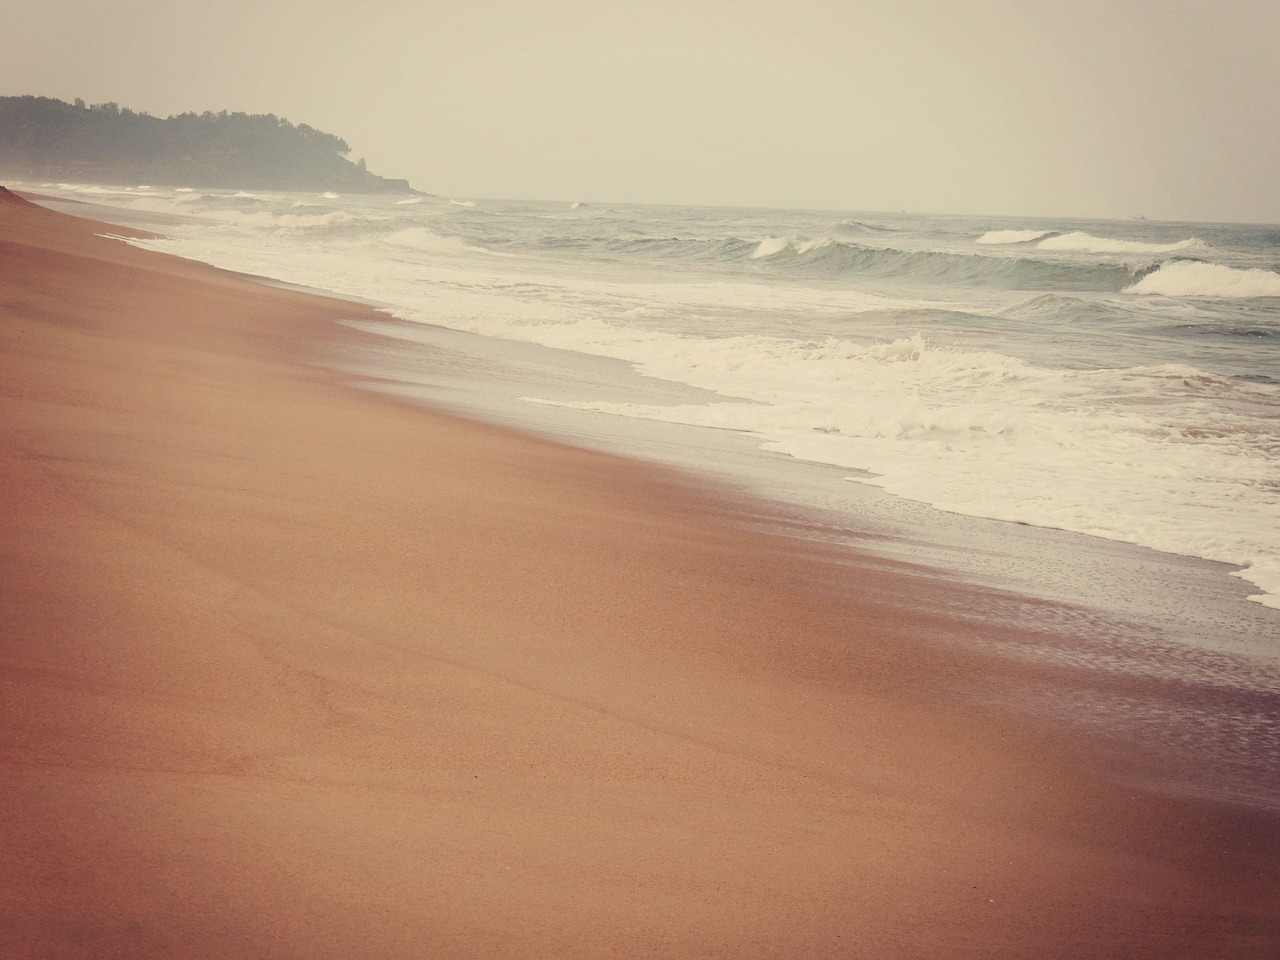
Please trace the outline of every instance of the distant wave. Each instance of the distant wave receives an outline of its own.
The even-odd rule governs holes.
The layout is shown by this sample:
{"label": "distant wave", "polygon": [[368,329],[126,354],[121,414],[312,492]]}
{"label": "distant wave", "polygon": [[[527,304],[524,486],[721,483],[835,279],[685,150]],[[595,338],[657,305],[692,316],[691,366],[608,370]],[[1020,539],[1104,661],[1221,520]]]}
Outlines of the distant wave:
{"label": "distant wave", "polygon": [[979,244],[990,245],[1001,245],[1026,243],[1052,236],[1056,236],[1052,230],[998,230],[988,232],[974,242]]}
{"label": "distant wave", "polygon": [[1035,248],[1020,248],[1021,256],[1000,255],[996,253],[907,250],[827,236],[784,235],[766,236],[648,236],[618,235],[611,220],[598,220],[590,233],[551,230],[539,236],[534,243],[536,249],[555,252],[578,250],[592,255],[601,253],[649,260],[750,265],[754,268],[821,278],[868,277],[1007,289],[1108,292],[1120,293],[1157,264],[1073,262],[1058,258],[1040,258],[1027,254]]}
{"label": "distant wave", "polygon": [[1052,251],[1104,253],[1158,253],[1194,252],[1207,253],[1213,248],[1195,237],[1168,244],[1163,244],[1098,237],[1079,231],[1048,237],[1037,244],[1037,249]]}
{"label": "distant wave", "polygon": [[[669,236],[651,237],[619,236],[606,233],[576,236],[568,233],[554,232],[540,236],[536,245],[537,249],[554,251],[577,250],[592,254],[603,252],[652,260],[675,260],[712,263],[717,262],[733,262],[747,258],[760,243],[732,237],[704,238]],[[594,221],[607,227],[608,221]]]}
{"label": "distant wave", "polygon": [[1120,264],[1062,263],[1028,257],[1010,257],[935,251],[905,251],[890,247],[871,246],[827,238],[814,240],[801,237],[768,237],[756,244],[749,257],[774,267],[821,275],[859,275],[892,278],[911,278],[922,282],[949,283],[1017,289],[1058,289],[1120,292],[1142,274]]}
{"label": "distant wave", "polygon": [[268,234],[295,235],[310,235],[316,237],[363,237],[388,218],[378,215],[366,216],[357,214],[345,209],[334,209],[321,205],[289,206],[286,211],[270,209],[251,200],[242,199],[231,201],[205,197],[192,204],[191,211],[199,215],[213,215],[229,228],[244,231],[261,231]]}
{"label": "distant wave", "polygon": [[1262,269],[1243,269],[1189,260],[1175,260],[1164,263],[1124,291],[1129,294],[1209,298],[1247,298],[1280,297],[1280,273]]}
{"label": "distant wave", "polygon": [[469,200],[463,200],[451,199],[448,204],[465,207],[474,207],[476,202]]}
{"label": "distant wave", "polygon": [[202,193],[198,195],[192,194],[184,195],[183,200],[195,200],[196,204],[215,212],[220,216],[227,210],[255,210],[266,211],[272,204],[264,197],[243,191],[232,194]]}
{"label": "distant wave", "polygon": [[880,224],[866,222],[850,219],[846,219],[839,224],[839,229],[858,231],[883,232],[898,232],[895,228]]}
{"label": "distant wave", "polygon": [[396,201],[396,205],[414,205],[422,203],[422,197],[413,197]]}

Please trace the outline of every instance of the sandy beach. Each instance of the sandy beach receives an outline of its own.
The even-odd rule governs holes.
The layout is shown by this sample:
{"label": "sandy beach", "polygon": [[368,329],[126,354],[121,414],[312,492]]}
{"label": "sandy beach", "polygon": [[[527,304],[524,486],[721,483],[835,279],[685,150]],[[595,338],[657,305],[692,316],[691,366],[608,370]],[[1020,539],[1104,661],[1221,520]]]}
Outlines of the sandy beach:
{"label": "sandy beach", "polygon": [[0,631],[0,809],[0,954],[6,957],[447,958],[689,957],[1028,958],[1273,958],[1280,953],[1280,825],[1273,816],[1119,787],[1078,742],[975,705],[960,693],[1015,669],[937,640],[984,627],[968,616],[981,596],[889,564],[747,527],[726,495],[677,473],[476,424],[359,390],[317,361],[356,333],[336,321],[373,317],[365,307],[273,287],[99,236],[123,230],[43,209],[6,191],[0,195]]}

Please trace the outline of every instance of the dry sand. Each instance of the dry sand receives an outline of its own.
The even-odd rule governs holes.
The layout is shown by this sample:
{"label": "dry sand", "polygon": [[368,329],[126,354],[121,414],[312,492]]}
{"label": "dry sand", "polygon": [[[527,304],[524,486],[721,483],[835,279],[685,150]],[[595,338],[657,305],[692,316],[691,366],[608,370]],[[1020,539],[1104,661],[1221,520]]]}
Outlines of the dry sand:
{"label": "dry sand", "polygon": [[451,957],[1270,958],[1280,955],[1280,847],[1275,820],[1116,787],[1093,773],[1073,744],[968,706],[955,694],[971,682],[1000,683],[999,667],[933,641],[965,626],[920,577],[743,527],[729,502],[673,473],[431,413],[359,391],[313,362],[365,308],[277,289],[94,235],[118,230],[42,209],[6,193],[0,197],[0,649],[0,957]]}

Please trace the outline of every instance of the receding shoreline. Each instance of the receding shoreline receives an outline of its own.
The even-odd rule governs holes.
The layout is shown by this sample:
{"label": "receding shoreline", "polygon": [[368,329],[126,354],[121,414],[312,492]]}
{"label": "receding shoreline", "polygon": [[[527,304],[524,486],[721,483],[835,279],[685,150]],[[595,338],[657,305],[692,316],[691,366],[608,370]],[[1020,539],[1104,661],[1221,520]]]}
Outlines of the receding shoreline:
{"label": "receding shoreline", "polygon": [[997,661],[940,649],[929,637],[983,626],[947,613],[947,587],[841,551],[741,528],[719,496],[672,472],[452,418],[358,390],[313,362],[364,308],[261,285],[94,235],[98,226],[4,196],[0,201],[3,497],[2,800],[9,819],[0,852],[0,952],[13,956],[412,957],[724,956],[1273,958],[1280,941],[1280,828],[1275,817],[1123,788],[1098,775],[1079,744],[963,702],[955,690],[1002,679]]}

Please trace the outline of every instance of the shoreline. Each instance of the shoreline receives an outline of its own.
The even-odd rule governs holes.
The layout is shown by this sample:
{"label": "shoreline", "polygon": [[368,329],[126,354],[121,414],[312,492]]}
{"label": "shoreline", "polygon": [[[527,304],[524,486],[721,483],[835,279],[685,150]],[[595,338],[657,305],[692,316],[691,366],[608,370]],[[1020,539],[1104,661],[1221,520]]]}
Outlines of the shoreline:
{"label": "shoreline", "polygon": [[[343,373],[361,378],[368,389],[409,399],[423,406],[604,452],[668,466],[734,487],[773,506],[773,511],[795,511],[819,525],[848,530],[850,539],[910,540],[916,556],[933,556],[937,566],[976,585],[1012,590],[1046,600],[1102,607],[1112,585],[1083,594],[1059,583],[1042,590],[1034,581],[1003,571],[987,578],[964,566],[954,543],[974,538],[993,539],[975,531],[981,528],[1015,531],[1002,539],[1012,542],[1025,534],[1059,540],[1049,549],[1056,552],[1072,541],[1097,544],[1097,552],[1127,552],[1215,570],[1217,592],[1270,611],[1248,597],[1257,588],[1238,578],[1239,565],[1069,530],[952,512],[860,482],[859,471],[766,450],[755,436],[728,428],[689,425],[587,411],[540,399],[521,406],[520,391],[563,392],[566,399],[575,399],[581,385],[536,381],[534,369],[572,351],[515,341],[502,341],[502,353],[491,367],[512,382],[500,395],[464,375],[450,374],[451,364],[470,369],[481,364],[480,354],[498,339],[386,315],[371,322],[353,322],[349,325],[373,338],[333,354],[330,364]],[[606,391],[605,374],[630,381],[628,395],[641,394],[646,376],[636,373],[627,361],[587,356],[592,391]],[[741,445],[742,449],[727,455],[737,462],[729,469],[698,455],[694,437],[711,446]],[[666,400],[706,401],[713,393],[672,382]],[[939,523],[973,528],[950,535],[951,549],[933,543]],[[617,438],[590,425],[603,419],[618,427]],[[797,470],[827,479],[795,484]],[[819,494],[797,495],[794,487],[821,486]],[[898,509],[874,508],[877,500],[898,504]],[[930,532],[912,540],[912,530],[929,526]],[[850,510],[830,505],[837,499],[852,502]],[[1280,626],[1269,611],[1258,619]],[[667,440],[662,434],[683,434],[683,439]]]}
{"label": "shoreline", "polygon": [[685,475],[465,421],[361,390],[317,362],[366,308],[261,285],[93,235],[94,225],[3,197],[0,208],[5,278],[5,591],[4,802],[13,824],[0,856],[5,951],[19,955],[422,956],[776,955],[855,956],[1271,957],[1280,941],[1280,818],[1134,790],[1103,781],[1077,755],[1084,745],[964,701],[973,680],[1000,687],[1018,672],[996,659],[931,644],[930,637],[991,629],[956,612],[962,588],[910,575],[910,567],[735,525],[732,505]]}
{"label": "shoreline", "polygon": [[[408,394],[421,394],[429,408],[446,408],[463,416],[512,426],[580,446],[586,436],[588,446],[632,456],[637,452],[627,441],[631,437],[657,436],[647,428],[616,425],[629,417],[602,417],[614,424],[606,430],[591,426],[585,418],[601,418],[600,414],[586,413],[575,422],[567,409],[530,416],[523,397],[507,397],[506,409],[498,409],[484,392],[473,389],[479,377],[460,376],[449,371],[450,365],[466,366],[477,361],[502,381],[517,379],[524,373],[534,373],[534,378],[526,381],[534,398],[557,397],[571,407],[604,397],[625,405],[650,402],[659,407],[677,405],[686,401],[697,407],[723,399],[719,394],[658,375],[662,388],[655,390],[643,385],[641,381],[656,382],[630,361],[607,360],[590,348],[585,354],[550,346],[537,346],[516,332],[512,340],[502,339],[506,334],[462,333],[472,327],[466,322],[435,328],[431,309],[423,313],[414,307],[415,293],[403,287],[404,273],[393,268],[377,286],[353,281],[356,275],[340,268],[332,272],[303,268],[291,258],[277,259],[247,255],[223,244],[206,249],[195,236],[185,238],[180,230],[171,244],[162,239],[151,248],[264,276],[263,282],[278,283],[265,277],[289,277],[303,289],[360,303],[373,303],[399,319],[380,318],[383,331],[409,343],[403,354],[434,352],[443,344],[446,353],[469,336],[480,342],[474,350],[463,346],[432,371],[429,364],[422,365],[435,381],[432,389],[422,390],[413,371],[403,378],[407,383],[399,389]],[[1009,551],[1017,559],[1005,564],[1004,575],[1013,574],[1007,581],[1016,591],[1047,599],[1096,606],[1142,621],[1161,618],[1160,607],[1180,606],[1179,588],[1166,592],[1170,595],[1143,600],[1133,589],[1119,606],[1111,605],[1114,583],[1138,581],[1184,583],[1177,562],[1187,560],[1191,565],[1214,564],[1222,577],[1233,576],[1233,582],[1210,584],[1188,581],[1186,588],[1219,608],[1213,615],[1221,622],[1243,617],[1242,630],[1266,642],[1258,646],[1268,662],[1280,663],[1265,655],[1265,649],[1280,649],[1280,620],[1257,594],[1259,587],[1248,578],[1249,562],[1223,560],[1220,550],[1191,551],[1165,546],[1174,552],[1164,552],[1153,546],[1140,546],[1147,540],[1141,535],[1107,537],[1077,523],[1037,526],[1035,520],[984,520],[981,513],[950,513],[927,505],[935,501],[927,495],[917,500],[908,494],[892,493],[895,508],[879,511],[892,527],[897,525],[892,513],[904,511],[917,513],[905,526],[927,531],[913,543],[913,549],[937,554],[937,564],[970,575],[977,573],[977,582],[999,586],[1007,584],[984,576],[983,566],[966,562],[975,551],[959,539],[974,534],[985,539],[1017,541],[1019,534],[989,533],[1000,528],[1018,528],[1026,522],[1049,538],[1069,530],[1078,531],[1084,551],[1098,555],[1130,548],[1129,571],[1119,564],[1115,570],[1088,571],[1075,566],[1066,577],[1059,577],[1057,556],[1035,564],[1034,574],[1023,576],[1012,568],[1026,566],[1022,544]],[[118,223],[143,227],[162,226],[175,218],[174,212],[156,213],[156,206],[144,203],[141,207],[104,207],[100,216]],[[752,463],[747,473],[750,487],[763,478],[767,498],[791,504],[797,487],[806,487],[806,481],[793,470],[775,470],[776,477],[761,477]],[[864,497],[880,485],[872,479],[873,474],[851,468],[845,472],[861,475],[868,483],[859,484],[861,501],[845,514],[855,515],[860,525],[876,503]],[[150,188],[86,188],[98,202],[109,200],[124,203],[140,199]],[[1260,602],[1267,614],[1248,609],[1233,617],[1226,609],[1234,595]],[[805,464],[800,468],[812,478],[825,469],[823,460],[794,459],[781,453],[771,455],[777,460]],[[678,457],[673,460],[660,453],[656,461],[707,474],[699,458]],[[825,488],[819,498],[840,500],[848,498],[848,484],[819,483]],[[1197,604],[1188,630],[1174,630],[1197,643],[1191,632],[1208,623]],[[615,365],[607,377],[587,369],[586,378],[576,385],[574,379],[584,368],[602,362]],[[952,528],[948,546],[938,551],[938,528]],[[559,370],[539,379],[541,360],[546,367],[559,366]],[[1076,553],[1069,533],[1060,540],[1069,552]],[[715,427],[692,427],[706,436],[715,437]],[[610,441],[614,433],[630,435],[620,444]],[[1082,592],[1074,586],[1087,579],[1095,580]],[[571,396],[563,390],[567,383],[581,388]],[[372,370],[374,380],[385,380],[384,371]],[[190,214],[177,216],[180,223],[193,223]],[[389,269],[400,262],[397,256],[382,265]],[[1220,633],[1219,623],[1213,623],[1208,633]],[[81,188],[64,185],[75,197]],[[442,287],[450,286],[448,265]],[[521,370],[521,365],[528,360],[535,369]],[[502,311],[501,301],[486,309]],[[675,425],[654,423],[659,431]],[[1088,547],[1089,540],[1107,545]],[[835,493],[833,488],[843,486],[845,493]],[[762,465],[769,457],[755,456]],[[371,221],[385,219],[380,215],[373,215]],[[1046,593],[1042,583],[1053,584]],[[540,359],[535,355],[540,349],[545,355]],[[527,408],[523,411],[512,409],[513,405]],[[741,477],[729,476],[731,484]],[[1059,547],[1046,548],[1053,554]],[[390,366],[402,365],[391,359]],[[395,352],[383,350],[384,357]],[[443,371],[445,380],[435,376]],[[340,359],[335,365],[343,369]],[[750,430],[745,435],[757,436]]]}

